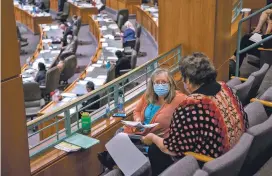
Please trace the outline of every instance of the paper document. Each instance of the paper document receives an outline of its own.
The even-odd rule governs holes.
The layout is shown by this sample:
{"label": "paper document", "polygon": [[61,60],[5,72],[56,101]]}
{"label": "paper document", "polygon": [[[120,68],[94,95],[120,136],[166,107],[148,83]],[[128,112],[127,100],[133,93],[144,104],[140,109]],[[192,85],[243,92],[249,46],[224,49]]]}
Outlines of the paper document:
{"label": "paper document", "polygon": [[41,54],[46,53],[51,51],[49,50],[41,50],[40,52]]}
{"label": "paper document", "polygon": [[91,72],[95,69],[94,68],[93,66],[89,66],[86,70],[87,72]]}
{"label": "paper document", "polygon": [[60,50],[54,50],[50,52],[53,54],[59,54],[60,52]]}
{"label": "paper document", "polygon": [[258,33],[255,33],[248,39],[256,43],[261,41],[262,39],[262,35]]}
{"label": "paper document", "polygon": [[52,43],[52,39],[43,39],[42,42],[45,43]]}
{"label": "paper document", "polygon": [[76,133],[70,137],[64,140],[67,142],[73,144],[77,146],[79,146],[85,149],[87,149],[94,145],[98,144],[100,141],[96,139],[90,137],[77,133]]}
{"label": "paper document", "polygon": [[101,79],[106,79],[108,77],[105,75],[100,75],[96,78]]}
{"label": "paper document", "polygon": [[81,149],[81,147],[71,144],[70,144],[66,142],[62,142],[55,146],[56,149],[62,150],[66,152],[73,152],[77,151]]}
{"label": "paper document", "polygon": [[77,97],[77,95],[73,93],[61,93],[61,96],[65,97],[69,97],[72,98]]}
{"label": "paper document", "polygon": [[107,60],[112,61],[117,61],[119,59],[116,57],[107,57]]}
{"label": "paper document", "polygon": [[105,35],[103,37],[107,39],[112,39],[113,41],[114,37],[114,36],[110,34]]}
{"label": "paper document", "polygon": [[159,123],[148,124],[144,125],[140,122],[130,121],[126,121],[122,120],[121,122],[123,122],[121,123],[127,126],[135,127],[140,128],[152,128],[158,125]]}
{"label": "paper document", "polygon": [[143,154],[132,142],[127,134],[123,133],[119,133],[119,134],[113,137],[105,146],[107,150],[117,165],[124,174],[126,176],[130,176],[132,175],[144,165],[149,162],[148,161],[148,160]]}
{"label": "paper document", "polygon": [[105,48],[103,47],[108,47],[108,43],[102,43],[102,47]]}
{"label": "paper document", "polygon": [[116,24],[112,24],[108,26],[110,29],[118,29],[118,25]]}
{"label": "paper document", "polygon": [[101,38],[100,41],[101,42],[105,42],[107,40],[105,38]]}
{"label": "paper document", "polygon": [[86,85],[88,81],[80,80],[77,82],[77,84],[82,85]]}
{"label": "paper document", "polygon": [[99,64],[92,64],[92,67],[101,67],[103,65]]}
{"label": "paper document", "polygon": [[51,29],[58,29],[59,28],[58,25],[53,25],[52,24]]}

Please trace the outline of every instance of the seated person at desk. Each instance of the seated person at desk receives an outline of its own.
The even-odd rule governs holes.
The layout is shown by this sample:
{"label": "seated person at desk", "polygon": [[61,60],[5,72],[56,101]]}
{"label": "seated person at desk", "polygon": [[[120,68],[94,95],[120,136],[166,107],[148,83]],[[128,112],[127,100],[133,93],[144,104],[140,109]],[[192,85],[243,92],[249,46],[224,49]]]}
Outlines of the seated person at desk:
{"label": "seated person at desk", "polygon": [[41,85],[45,83],[46,75],[46,67],[44,63],[40,62],[38,64],[38,68],[39,70],[36,75],[35,80],[37,82]]}
{"label": "seated person at desk", "polygon": [[[96,100],[99,100],[100,98],[99,94],[98,96],[97,94],[96,96],[90,99],[85,102],[82,103],[83,108],[89,105],[94,102],[97,102],[95,103],[83,110],[85,112],[91,112],[95,110],[100,108],[100,102]],[[92,81],[88,81],[86,85],[86,89],[88,93],[94,90],[95,90],[95,86],[93,82]]]}
{"label": "seated person at desk", "polygon": [[[129,134],[133,134],[146,135],[149,133],[154,133],[159,134],[164,137],[169,137],[169,129],[172,118],[172,114],[182,101],[184,101],[186,97],[185,95],[176,91],[176,84],[170,73],[167,70],[158,68],[154,71],[151,76],[148,82],[147,89],[143,96],[139,100],[134,111],[133,116],[134,121],[141,122],[145,124],[159,123],[159,125],[155,127],[141,131],[133,127],[129,127],[125,126],[125,127],[118,130],[117,132],[124,132]],[[99,154],[99,159],[102,164],[110,170],[115,164],[112,159],[107,152],[102,152],[104,153]]]}
{"label": "seated person at desk", "polygon": [[70,27],[66,24],[64,23],[60,25],[60,29],[63,31],[62,46],[62,47],[67,45],[67,36],[69,35],[73,35],[73,31],[71,25]]}
{"label": "seated person at desk", "polygon": [[63,70],[65,65],[65,61],[64,63],[65,57],[62,55],[60,55],[58,64],[57,65],[58,70],[59,68],[59,70],[61,74]]}
{"label": "seated person at desk", "polygon": [[123,35],[123,43],[125,44],[127,41],[134,40],[136,39],[135,34],[136,36],[135,31],[135,29],[133,25],[130,21],[128,21],[124,24],[125,28]]}
{"label": "seated person at desk", "polygon": [[73,36],[71,35],[67,35],[66,40],[66,46],[64,46],[63,45],[62,50],[71,50],[71,46],[70,46],[73,40]]}
{"label": "seated person at desk", "polygon": [[46,9],[46,6],[44,0],[35,0],[35,3],[34,1],[35,6],[36,6],[41,10],[46,10],[46,12],[49,12],[49,9]]}
{"label": "seated person at desk", "polygon": [[[267,22],[267,27],[266,31],[262,37],[262,39],[271,36],[272,28],[272,15],[272,11],[271,9],[267,9],[269,10],[264,11],[261,16],[257,27],[256,28],[253,32],[253,33],[247,34],[246,34],[241,38],[240,49],[241,50],[255,43],[255,42],[250,40],[250,39],[254,33],[260,33],[261,33],[261,30],[265,22]],[[240,54],[239,65],[240,68],[242,64],[244,59],[247,55],[248,54],[253,55],[259,58],[260,58],[260,52],[258,49],[259,47],[268,48],[272,48],[272,40],[270,40],[266,42],[261,46],[258,46],[251,49],[244,53]],[[235,74],[235,70],[236,64],[235,66],[236,60],[236,50],[233,55],[230,59],[230,69],[229,67],[230,72],[230,76],[234,75]],[[256,65],[256,67],[259,67],[259,65]]]}
{"label": "seated person at desk", "polygon": [[97,7],[99,13],[103,10],[105,9],[105,5],[103,4],[101,0],[87,0],[87,2],[90,2],[93,6]]}
{"label": "seated person at desk", "polygon": [[120,76],[121,76],[120,70],[132,69],[131,68],[131,64],[129,59],[127,58],[126,57],[122,52],[118,50],[115,54],[118,59],[115,66],[115,74],[116,78]]}
{"label": "seated person at desk", "polygon": [[174,111],[170,128],[169,136],[163,138],[151,133],[145,136],[142,140],[145,144],[150,145],[148,152],[148,156],[151,164],[152,172],[153,176],[158,175],[168,167],[174,163],[173,156],[177,159],[184,157],[184,152],[193,152],[212,157],[217,158],[230,150],[239,140],[248,127],[248,118],[240,102],[237,97],[225,83],[216,81],[217,72],[215,68],[208,57],[201,53],[193,53],[193,55],[182,58],[180,65],[180,69],[183,80],[184,87],[190,95],[186,97],[186,99],[180,103],[179,107]]}

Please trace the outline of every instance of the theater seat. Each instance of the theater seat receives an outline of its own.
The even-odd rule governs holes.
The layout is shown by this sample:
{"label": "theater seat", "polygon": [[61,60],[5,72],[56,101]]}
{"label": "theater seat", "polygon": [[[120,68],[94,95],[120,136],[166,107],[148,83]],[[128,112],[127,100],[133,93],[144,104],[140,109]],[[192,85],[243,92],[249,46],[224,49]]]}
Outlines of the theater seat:
{"label": "theater seat", "polygon": [[62,81],[66,83],[67,83],[68,79],[69,79],[75,74],[77,65],[77,59],[75,55],[73,55],[69,56],[69,57],[65,59],[64,64],[65,62],[64,67],[64,68],[60,76],[60,81]]}
{"label": "theater seat", "polygon": [[271,87],[267,89],[259,98],[261,100],[272,102],[272,87]]}
{"label": "theater seat", "polygon": [[255,78],[254,76],[250,76],[246,81],[246,82],[243,83],[233,87],[234,92],[236,93],[243,105],[246,105],[248,103],[248,99],[249,93],[251,89],[254,82]]}
{"label": "theater seat", "polygon": [[233,89],[234,87],[240,84],[242,84],[242,81],[238,78],[236,77],[230,80],[226,83],[229,87]]}
{"label": "theater seat", "polygon": [[202,170],[206,171],[210,176],[236,176],[238,175],[241,168],[247,155],[249,149],[253,140],[253,136],[249,134],[245,133],[244,133],[237,144],[229,151],[223,155],[215,159],[204,164]]}
{"label": "theater seat", "polygon": [[267,120],[268,116],[267,115],[264,107],[261,103],[256,101],[257,102],[253,102],[249,104],[245,107],[245,112],[247,113],[248,117],[249,124],[249,128],[259,124],[262,123]]}
{"label": "theater seat", "polygon": [[244,176],[248,175],[252,175],[259,170],[264,163],[271,157],[271,153],[272,142],[271,138],[272,134],[272,114],[267,120],[260,124],[254,126],[248,129],[247,132],[248,133],[254,137],[253,141],[246,158],[243,166],[241,170],[241,174],[240,175]]}
{"label": "theater seat", "polygon": [[[195,172],[199,169],[199,166],[197,160],[192,156],[186,156],[178,161],[174,164],[167,168],[160,176],[193,176]],[[203,171],[197,171],[199,172],[206,173]],[[200,176],[200,173],[199,174]]]}

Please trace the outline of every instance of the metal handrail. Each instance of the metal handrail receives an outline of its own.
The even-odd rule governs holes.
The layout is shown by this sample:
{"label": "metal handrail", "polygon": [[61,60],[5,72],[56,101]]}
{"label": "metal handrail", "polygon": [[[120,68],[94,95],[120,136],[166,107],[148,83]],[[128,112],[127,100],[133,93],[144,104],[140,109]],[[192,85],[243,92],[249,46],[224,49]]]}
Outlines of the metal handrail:
{"label": "metal handrail", "polygon": [[259,14],[268,9],[272,7],[272,4],[270,4],[263,8],[242,19],[240,21],[238,25],[238,37],[237,44],[236,61],[236,69],[235,76],[239,76],[239,68],[240,54],[244,53],[253,48],[267,41],[272,39],[272,35],[262,40],[247,47],[242,50],[241,49],[240,45],[241,43],[241,34],[242,26],[243,22],[244,22]]}
{"label": "metal handrail", "polygon": [[[108,104],[110,108],[111,114],[117,109],[118,105],[118,101],[120,90],[122,91],[123,95],[123,99],[124,105],[136,100],[136,98],[144,92],[146,88],[147,81],[151,73],[157,68],[163,65],[167,64],[170,72],[173,73],[177,72],[179,67],[178,64],[181,59],[181,45],[178,46],[154,59],[151,60],[142,65],[97,89],[62,106],[27,123],[28,130],[32,129],[40,125],[43,126],[46,122],[52,120],[56,121],[50,123],[43,127],[33,134],[28,135],[29,139],[49,128],[55,126],[55,132],[43,140],[32,146],[30,146],[29,153],[31,158],[42,153],[47,150],[51,148],[73,134],[81,129],[81,121],[79,118],[79,112],[83,111],[90,106],[98,102],[98,101],[102,104],[100,108],[92,113],[91,112],[92,122],[96,122],[98,120],[102,118],[106,118],[106,113],[105,109]],[[96,101],[91,103],[85,107],[80,107],[82,103],[93,98],[98,95],[101,97]],[[138,85],[133,87],[134,92],[131,90],[127,89],[130,85],[135,83],[137,80]],[[63,122],[65,128],[61,129],[59,124]],[[54,120],[62,113],[63,118]],[[74,120],[75,116],[77,118]]]}

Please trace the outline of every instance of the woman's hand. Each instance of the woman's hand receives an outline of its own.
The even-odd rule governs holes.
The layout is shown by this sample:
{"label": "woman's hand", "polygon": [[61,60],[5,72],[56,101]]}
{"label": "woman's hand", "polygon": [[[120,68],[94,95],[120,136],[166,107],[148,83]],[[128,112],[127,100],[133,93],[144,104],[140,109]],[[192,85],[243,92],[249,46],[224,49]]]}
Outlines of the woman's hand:
{"label": "woman's hand", "polygon": [[151,145],[153,143],[153,139],[154,135],[153,133],[149,133],[149,134],[145,136],[142,138],[142,142],[147,145]]}

